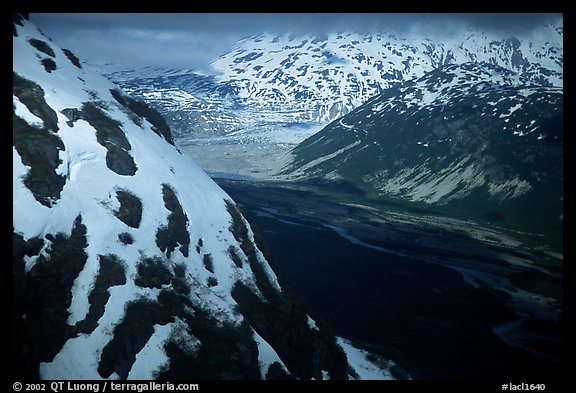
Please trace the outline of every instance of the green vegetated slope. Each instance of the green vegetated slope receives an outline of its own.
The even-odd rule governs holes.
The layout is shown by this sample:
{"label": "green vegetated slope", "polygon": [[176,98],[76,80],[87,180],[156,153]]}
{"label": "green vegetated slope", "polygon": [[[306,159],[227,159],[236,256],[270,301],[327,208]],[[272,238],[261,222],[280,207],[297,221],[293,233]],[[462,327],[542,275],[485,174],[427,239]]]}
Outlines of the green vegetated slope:
{"label": "green vegetated slope", "polygon": [[563,216],[563,88],[524,85],[517,82],[513,73],[489,64],[465,63],[440,68],[399,88],[390,89],[328,126],[293,149],[294,160],[285,172],[301,179],[321,178],[350,183],[364,192],[367,197],[404,203],[408,206],[420,206],[440,213],[492,223],[508,228],[544,234],[561,247]]}

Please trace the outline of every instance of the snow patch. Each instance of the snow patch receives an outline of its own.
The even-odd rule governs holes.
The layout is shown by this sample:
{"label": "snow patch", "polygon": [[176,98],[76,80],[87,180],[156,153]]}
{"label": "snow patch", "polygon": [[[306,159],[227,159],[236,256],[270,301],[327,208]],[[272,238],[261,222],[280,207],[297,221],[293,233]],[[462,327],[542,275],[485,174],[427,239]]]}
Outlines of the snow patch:
{"label": "snow patch", "polygon": [[498,184],[494,183],[490,183],[488,191],[491,197],[497,198],[502,201],[509,199],[513,199],[521,196],[525,194],[530,191],[532,187],[529,182],[520,179],[516,177],[516,178]]}
{"label": "snow patch", "polygon": [[309,326],[311,330],[315,330],[319,331],[319,329],[315,321],[308,315],[307,314],[307,318],[308,326]]}
{"label": "snow patch", "polygon": [[16,96],[13,96],[13,103],[15,110],[16,115],[23,119],[30,125],[34,127],[41,128],[45,126],[43,120],[38,117],[30,112],[27,106],[22,103]]}
{"label": "snow patch", "polygon": [[358,375],[360,380],[393,380],[395,379],[390,370],[395,366],[394,362],[388,360],[378,364],[375,361],[371,360],[371,354],[364,350],[357,348],[348,340],[341,337],[337,337],[337,342],[342,348],[346,354],[349,364]]}
{"label": "snow patch", "polygon": [[164,349],[164,344],[169,337],[171,333],[174,323],[170,323],[165,325],[154,325],[154,332],[148,341],[142,349],[136,356],[136,359],[132,366],[127,378],[129,380],[150,380],[155,379],[157,371],[163,366],[167,365],[169,361]]}
{"label": "snow patch", "polygon": [[317,159],[313,160],[302,166],[297,169],[294,175],[302,174],[308,170],[314,167],[319,165],[324,162],[333,158],[355,147],[361,143],[361,140],[357,140],[349,145],[342,148],[332,153],[323,156]]}
{"label": "snow patch", "polygon": [[258,347],[258,362],[260,366],[261,378],[265,378],[266,373],[267,373],[270,366],[275,362],[279,363],[286,373],[289,373],[289,371],[276,352],[256,331],[252,329],[253,333],[253,337]]}
{"label": "snow patch", "polygon": [[[418,166],[401,170],[398,174],[391,178],[387,178],[378,187],[383,191],[395,195],[401,195],[407,197],[413,201],[422,201],[428,203],[435,203],[439,202],[444,203],[452,199],[460,198],[470,193],[472,189],[482,186],[486,182],[482,173],[473,163],[469,163],[469,157],[466,157],[461,160],[450,165],[440,171],[435,171],[428,167],[428,160]],[[378,174],[367,179],[378,184]]]}

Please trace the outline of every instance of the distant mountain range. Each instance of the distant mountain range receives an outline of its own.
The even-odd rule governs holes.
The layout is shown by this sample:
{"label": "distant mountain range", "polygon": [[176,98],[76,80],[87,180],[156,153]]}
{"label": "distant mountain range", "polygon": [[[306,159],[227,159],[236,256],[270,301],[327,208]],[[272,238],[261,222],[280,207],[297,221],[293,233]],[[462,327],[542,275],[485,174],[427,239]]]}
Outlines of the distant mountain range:
{"label": "distant mountain range", "polygon": [[383,32],[375,34],[337,33],[320,36],[297,34],[274,35],[264,34],[247,38],[239,42],[234,49],[214,61],[215,76],[200,75],[190,70],[147,68],[135,69],[110,65],[101,67],[102,71],[129,92],[144,99],[166,116],[169,124],[174,128],[176,138],[221,135],[243,128],[264,123],[316,122],[327,123],[344,115],[390,87],[397,87],[441,66],[471,62],[486,63],[511,71],[510,81],[516,84],[561,87],[563,83],[563,25],[559,23],[538,27],[530,37],[501,36],[472,29],[464,29],[448,37],[433,31],[426,35],[414,34],[400,36]]}
{"label": "distant mountain range", "polygon": [[308,117],[299,120],[322,122],[331,121],[342,116],[384,90],[420,76],[426,72],[445,65],[469,62],[484,62],[503,67],[516,73],[520,82],[549,86],[562,86],[562,27],[546,26],[539,31],[542,35],[538,41],[527,41],[514,37],[498,37],[475,30],[462,31],[450,38],[437,39],[434,31],[429,36],[413,35],[375,34],[335,33],[318,37],[294,34],[278,36],[264,34],[241,41],[236,49],[216,60],[213,65],[220,74],[219,79],[233,84],[237,89],[239,97],[249,103],[254,102],[263,107],[283,107],[306,112]]}

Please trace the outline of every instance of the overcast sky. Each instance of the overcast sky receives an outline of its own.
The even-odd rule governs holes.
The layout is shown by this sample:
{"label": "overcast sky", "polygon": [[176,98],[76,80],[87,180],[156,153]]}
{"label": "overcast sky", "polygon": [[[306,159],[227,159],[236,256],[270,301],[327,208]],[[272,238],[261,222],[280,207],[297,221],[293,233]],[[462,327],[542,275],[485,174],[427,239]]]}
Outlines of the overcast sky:
{"label": "overcast sky", "polygon": [[507,14],[426,14],[412,13],[408,14],[312,13],[184,13],[175,14],[163,13],[76,13],[48,14],[32,13],[29,18],[58,45],[71,50],[84,61],[125,63],[139,65],[153,65],[192,68],[202,72],[210,73],[210,62],[230,50],[234,42],[247,36],[264,32],[281,33],[328,33],[337,31],[378,32],[388,31],[400,34],[407,31],[436,31],[445,35],[466,23],[484,30],[495,30],[517,36],[527,33],[536,26],[562,17],[562,14],[539,14],[529,13]]}

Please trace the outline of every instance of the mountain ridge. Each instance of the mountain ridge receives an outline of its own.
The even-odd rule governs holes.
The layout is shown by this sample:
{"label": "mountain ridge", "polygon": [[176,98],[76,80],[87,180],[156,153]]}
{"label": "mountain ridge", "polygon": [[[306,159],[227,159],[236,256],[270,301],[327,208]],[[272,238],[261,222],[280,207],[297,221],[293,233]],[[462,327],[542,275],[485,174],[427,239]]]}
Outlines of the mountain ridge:
{"label": "mountain ridge", "polygon": [[[514,85],[509,83],[510,71],[485,63],[466,63],[461,65],[446,65],[400,87],[389,89],[307,139],[292,150],[294,158],[284,173],[297,178],[319,177],[351,181],[371,195],[392,197],[438,206],[456,204],[474,206],[490,216],[503,218],[526,198],[534,198],[529,206],[543,205],[550,224],[561,225],[562,204],[563,88],[529,85]],[[521,209],[514,214],[521,217]]]}
{"label": "mountain ridge", "polygon": [[[239,95],[274,103],[276,98],[287,101],[293,105],[310,106],[310,102],[326,100],[333,106],[320,111],[318,117],[307,119],[311,121],[331,121],[358,106],[369,97],[377,95],[384,90],[444,65],[468,62],[487,62],[513,71],[522,83],[534,82],[539,85],[562,86],[562,55],[561,50],[562,26],[548,25],[541,27],[531,40],[515,37],[500,37],[496,34],[483,32],[470,28],[440,40],[412,33],[402,37],[391,33],[362,34],[352,33],[332,33],[319,38],[295,34],[275,35],[263,34],[241,40],[236,48],[213,62],[221,80],[231,81],[240,87]],[[333,109],[337,103],[341,103],[342,108]]]}

